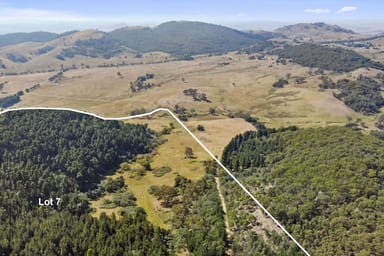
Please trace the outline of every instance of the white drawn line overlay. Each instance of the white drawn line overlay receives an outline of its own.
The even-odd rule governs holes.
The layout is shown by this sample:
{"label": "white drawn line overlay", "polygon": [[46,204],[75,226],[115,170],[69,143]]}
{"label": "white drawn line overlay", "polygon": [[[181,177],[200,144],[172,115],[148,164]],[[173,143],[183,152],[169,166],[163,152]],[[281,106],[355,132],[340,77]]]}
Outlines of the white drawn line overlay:
{"label": "white drawn line overlay", "polygon": [[286,229],[256,198],[222,163],[186,126],[170,109],[166,108],[158,108],[149,112],[141,114],[134,115],[123,117],[114,117],[116,118],[108,117],[104,117],[100,115],[88,112],[70,108],[41,107],[24,107],[20,108],[13,108],[4,110],[0,112],[0,115],[10,112],[20,111],[27,110],[49,110],[70,111],[95,117],[106,121],[110,120],[115,120],[119,121],[150,116],[158,112],[166,112],[170,114],[182,127],[215,161],[242,189],[246,194],[250,196],[255,203],[260,207],[267,216],[271,218],[276,225],[302,250],[307,256],[312,256],[306,250]]}

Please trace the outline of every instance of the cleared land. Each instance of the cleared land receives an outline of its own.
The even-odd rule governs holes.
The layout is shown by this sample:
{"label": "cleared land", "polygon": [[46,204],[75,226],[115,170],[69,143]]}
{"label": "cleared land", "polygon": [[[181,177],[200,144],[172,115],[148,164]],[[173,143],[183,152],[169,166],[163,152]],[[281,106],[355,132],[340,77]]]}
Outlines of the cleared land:
{"label": "cleared land", "polygon": [[[255,127],[243,119],[239,118],[227,118],[223,119],[203,120],[195,120],[187,121],[186,125],[211,152],[220,157],[224,148],[230,141],[229,134],[237,135],[250,130],[255,130]],[[198,125],[202,125],[204,127],[204,131],[198,131],[197,128]]]}
{"label": "cleared land", "polygon": [[[148,220],[157,225],[164,228],[171,228],[167,222],[171,217],[172,213],[168,210],[161,207],[160,202],[152,195],[148,191],[151,185],[173,185],[178,174],[192,180],[198,180],[204,176],[205,170],[202,162],[211,158],[194,140],[184,129],[177,125],[173,118],[163,114],[159,114],[148,119],[136,119],[128,121],[131,123],[147,123],[151,129],[159,132],[165,127],[169,127],[170,122],[174,123],[175,127],[170,134],[161,136],[163,143],[156,148],[156,153],[151,159],[151,166],[152,170],[165,166],[169,167],[173,170],[160,177],[156,177],[153,171],[146,171],[144,176],[133,175],[133,171],[126,171],[122,173],[117,173],[110,177],[115,178],[123,176],[129,191],[133,193],[137,199],[136,203],[145,210],[148,215]],[[108,214],[117,213],[122,208],[118,207],[110,209],[99,208],[102,204],[103,199],[110,199],[112,195],[109,194],[92,203],[92,207],[96,209],[92,216],[98,216],[103,212]],[[191,147],[195,158],[189,159],[185,158],[185,147]],[[131,163],[131,169],[140,168],[137,163]]]}
{"label": "cleared land", "polygon": [[[269,57],[265,60],[248,60],[249,55],[237,55],[233,53],[228,55],[218,56],[201,56],[192,61],[177,61],[164,63],[127,66],[116,68],[101,68],[72,70],[65,72],[62,80],[57,84],[51,83],[23,97],[21,103],[16,106],[42,106],[73,107],[107,115],[126,115],[137,108],[152,109],[158,107],[167,107],[172,108],[177,104],[204,114],[208,113],[209,108],[215,108],[223,113],[238,111],[248,111],[268,124],[275,126],[294,124],[301,126],[314,125],[318,126],[328,123],[345,123],[346,116],[360,116],[332,97],[331,92],[319,93],[318,88],[319,80],[317,75],[309,75],[311,69],[290,63],[283,65],[275,63],[275,57]],[[135,80],[139,76],[147,73],[154,73],[155,77],[152,82],[162,86],[135,93],[130,92],[130,82]],[[188,88],[196,88],[199,92],[206,93],[212,103],[196,102],[190,97],[184,95],[183,90]],[[291,77],[288,86],[282,89],[272,89],[272,84],[279,79],[288,75]],[[17,78],[17,84],[24,84],[30,75],[24,75],[15,77],[6,77],[10,82]],[[294,77],[301,76],[307,77],[307,83],[299,85],[295,84]],[[325,104],[318,108],[318,103],[329,100],[336,101],[332,106]],[[117,76],[117,72],[121,73],[121,77]],[[9,92],[12,88],[5,87]]]}

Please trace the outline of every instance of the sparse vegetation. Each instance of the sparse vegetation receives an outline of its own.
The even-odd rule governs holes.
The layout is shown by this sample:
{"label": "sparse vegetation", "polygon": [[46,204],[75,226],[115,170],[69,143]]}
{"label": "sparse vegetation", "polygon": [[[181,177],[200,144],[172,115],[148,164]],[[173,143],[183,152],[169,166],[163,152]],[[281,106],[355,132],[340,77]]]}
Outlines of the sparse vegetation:
{"label": "sparse vegetation", "polygon": [[198,101],[211,102],[208,98],[206,94],[204,93],[199,93],[197,89],[192,88],[188,88],[183,91],[184,95],[192,97],[194,101]]}
{"label": "sparse vegetation", "polygon": [[375,125],[378,129],[383,130],[384,130],[384,114],[380,114],[377,119],[375,123]]}
{"label": "sparse vegetation", "polygon": [[154,176],[157,177],[161,177],[166,174],[172,171],[172,169],[168,166],[162,166],[164,167],[156,168],[156,169],[152,171]]}
{"label": "sparse vegetation", "polygon": [[199,124],[197,127],[197,130],[200,131],[205,131],[205,127],[204,126]]}
{"label": "sparse vegetation", "polygon": [[333,89],[337,88],[336,82],[335,84],[328,76],[322,75],[320,79],[321,79],[322,83],[319,86],[320,88],[325,89]]}
{"label": "sparse vegetation", "polygon": [[31,92],[39,88],[40,88],[40,84],[34,84],[34,85],[24,90],[28,93]]}
{"label": "sparse vegetation", "polygon": [[24,63],[28,61],[28,60],[25,56],[13,54],[14,53],[8,53],[7,55],[7,59],[8,59],[13,62],[18,63]]}
{"label": "sparse vegetation", "polygon": [[279,80],[275,82],[272,86],[274,88],[282,88],[289,83],[288,82],[288,81],[284,79],[279,79]]}
{"label": "sparse vegetation", "polygon": [[191,147],[186,147],[184,152],[185,156],[185,158],[190,159],[194,157],[194,155],[193,151]]}
{"label": "sparse vegetation", "polygon": [[120,43],[115,40],[105,37],[98,39],[80,40],[76,41],[73,47],[63,49],[60,55],[66,58],[72,58],[78,55],[91,57],[93,58],[100,57],[108,59],[119,54],[123,52],[124,48]]}
{"label": "sparse vegetation", "polygon": [[52,46],[48,45],[41,48],[38,48],[35,52],[36,55],[42,55],[47,53],[53,50],[55,48]]}
{"label": "sparse vegetation", "polygon": [[63,71],[59,71],[59,72],[52,76],[48,78],[48,81],[52,82],[57,83],[63,78],[64,73]]}
{"label": "sparse vegetation", "polygon": [[146,83],[147,80],[152,79],[154,78],[154,74],[147,73],[147,74],[138,77],[135,81],[131,82],[130,83],[130,88],[133,93],[143,91],[141,90],[146,90],[158,86],[156,87],[160,86],[154,83]]}

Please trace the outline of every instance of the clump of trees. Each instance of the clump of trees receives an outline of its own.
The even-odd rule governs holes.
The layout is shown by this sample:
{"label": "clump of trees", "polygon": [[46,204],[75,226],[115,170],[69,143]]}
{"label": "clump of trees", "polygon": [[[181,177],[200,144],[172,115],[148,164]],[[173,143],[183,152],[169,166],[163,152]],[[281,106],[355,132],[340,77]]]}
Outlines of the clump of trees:
{"label": "clump of trees", "polygon": [[37,49],[35,52],[36,55],[42,55],[49,52],[53,50],[55,48],[52,46],[48,45]]}
{"label": "clump of trees", "polygon": [[384,114],[380,114],[377,119],[375,123],[375,125],[378,129],[383,130],[384,130]]}
{"label": "clump of trees", "polygon": [[282,49],[272,51],[281,58],[291,59],[292,61],[304,66],[310,67],[314,67],[326,70],[330,70],[340,72],[348,72],[363,67],[370,67],[384,70],[384,65],[378,62],[375,62],[353,51],[339,47],[331,47],[307,43],[287,46]]}
{"label": "clump of trees", "polygon": [[284,79],[280,78],[282,79],[280,79],[274,83],[273,83],[272,87],[275,88],[281,88],[286,87],[284,86],[288,84],[288,81]]}
{"label": "clump of trees", "polygon": [[384,98],[381,93],[381,89],[384,85],[383,81],[381,83],[372,78],[360,75],[356,80],[342,79],[337,81],[336,83],[326,76],[322,75],[320,79],[321,79],[322,83],[318,86],[323,89],[339,89],[333,92],[334,97],[342,101],[348,106],[354,110],[362,113],[368,115],[377,113],[381,110],[379,109],[384,106]]}
{"label": "clump of trees", "polygon": [[13,95],[2,98],[0,98],[0,108],[6,108],[18,103],[21,99],[20,100],[20,95],[16,95],[18,94],[14,95]]}
{"label": "clump of trees", "polygon": [[89,57],[94,58],[100,57],[108,59],[119,54],[123,52],[124,48],[120,43],[115,40],[105,37],[97,39],[81,40],[76,41],[73,47],[65,48],[62,51],[60,55],[64,58],[72,58],[76,56],[76,55],[85,56]]}
{"label": "clump of trees", "polygon": [[371,78],[363,76],[359,76],[355,81],[353,81],[346,79],[339,80],[336,85],[336,88],[340,91],[339,93],[335,92],[333,94],[336,98],[344,102],[348,106],[354,110],[362,113],[367,115],[377,113],[381,110],[379,109],[384,106],[384,99],[381,93],[381,86],[378,82]]}
{"label": "clump of trees", "polygon": [[7,81],[3,81],[5,82],[1,82],[0,85],[0,93],[3,93],[4,86],[9,82]]}
{"label": "clump of trees", "polygon": [[47,79],[51,82],[58,83],[63,77],[64,73],[65,72],[61,71],[52,76]]}
{"label": "clump of trees", "polygon": [[174,107],[174,113],[176,113],[181,121],[188,121],[188,118],[196,116],[196,113],[194,109],[191,109],[189,110],[186,108],[177,104]]}
{"label": "clump of trees", "polygon": [[295,83],[298,84],[303,84],[307,82],[305,77],[300,76],[295,78]]}
{"label": "clump of trees", "polygon": [[204,93],[199,93],[197,89],[192,88],[188,88],[183,91],[184,95],[192,97],[194,101],[199,101],[209,102],[207,103],[211,102],[208,98],[206,94]]}
{"label": "clump of trees", "polygon": [[182,176],[176,176],[174,186],[164,185],[160,186],[154,185],[150,187],[149,191],[160,201],[162,206],[166,208],[171,208],[173,212],[172,226],[174,233],[175,248],[179,251],[187,251],[196,255],[201,255],[216,256],[225,255],[226,245],[226,240],[225,227],[223,213],[214,178],[211,174],[208,174],[200,180],[194,182]]}
{"label": "clump of trees", "polygon": [[41,87],[39,83],[37,84],[35,84],[30,87],[25,89],[25,92],[28,93],[29,93]]}
{"label": "clump of trees", "polygon": [[205,131],[205,127],[203,125],[199,124],[198,126],[197,124],[197,130],[200,131]]}
{"label": "clump of trees", "polygon": [[337,88],[337,87],[336,83],[331,80],[328,76],[323,75],[320,77],[321,83],[320,85],[319,83],[319,87],[323,89],[333,89]]}
{"label": "clump of trees", "polygon": [[7,53],[7,59],[8,59],[13,62],[18,63],[23,63],[28,62],[28,58],[25,57],[25,56],[13,54],[14,53]]}
{"label": "clump of trees", "polygon": [[107,178],[107,179],[104,183],[105,192],[106,190],[108,193],[112,193],[117,191],[121,189],[126,186],[125,185],[124,178],[121,176],[115,179],[109,178]]}
{"label": "clump of trees", "polygon": [[0,60],[0,69],[6,69],[6,65],[3,63],[1,59]]}
{"label": "clump of trees", "polygon": [[194,156],[193,149],[190,147],[186,147],[184,152],[185,156],[185,158],[189,159],[194,158]]}
{"label": "clump of trees", "polygon": [[154,83],[150,83],[146,82],[147,80],[152,79],[154,78],[154,74],[148,73],[147,74],[137,77],[137,79],[136,80],[132,82],[131,80],[130,84],[130,88],[133,93],[143,91],[141,90],[146,90],[157,86],[158,88],[160,85]]}

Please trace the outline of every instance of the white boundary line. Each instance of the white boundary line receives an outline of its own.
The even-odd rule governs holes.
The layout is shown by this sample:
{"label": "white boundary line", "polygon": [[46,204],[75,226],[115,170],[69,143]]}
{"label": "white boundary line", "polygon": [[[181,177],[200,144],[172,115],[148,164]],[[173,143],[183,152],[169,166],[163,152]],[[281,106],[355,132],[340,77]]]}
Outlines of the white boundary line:
{"label": "white boundary line", "polygon": [[124,117],[110,118],[112,117],[105,117],[92,113],[84,111],[68,108],[39,107],[25,107],[23,108],[17,108],[7,109],[0,112],[0,115],[10,112],[20,111],[25,110],[51,110],[70,111],[88,115],[104,120],[125,120],[137,118],[150,116],[158,112],[168,112],[187,132],[215,161],[243,190],[247,194],[251,197],[256,204],[263,210],[266,215],[270,217],[273,221],[307,256],[311,256],[302,245],[295,239],[273,215],[263,206],[243,184],[222,164],[217,158],[185,125],[170,109],[166,108],[158,108],[152,111],[146,113]]}

